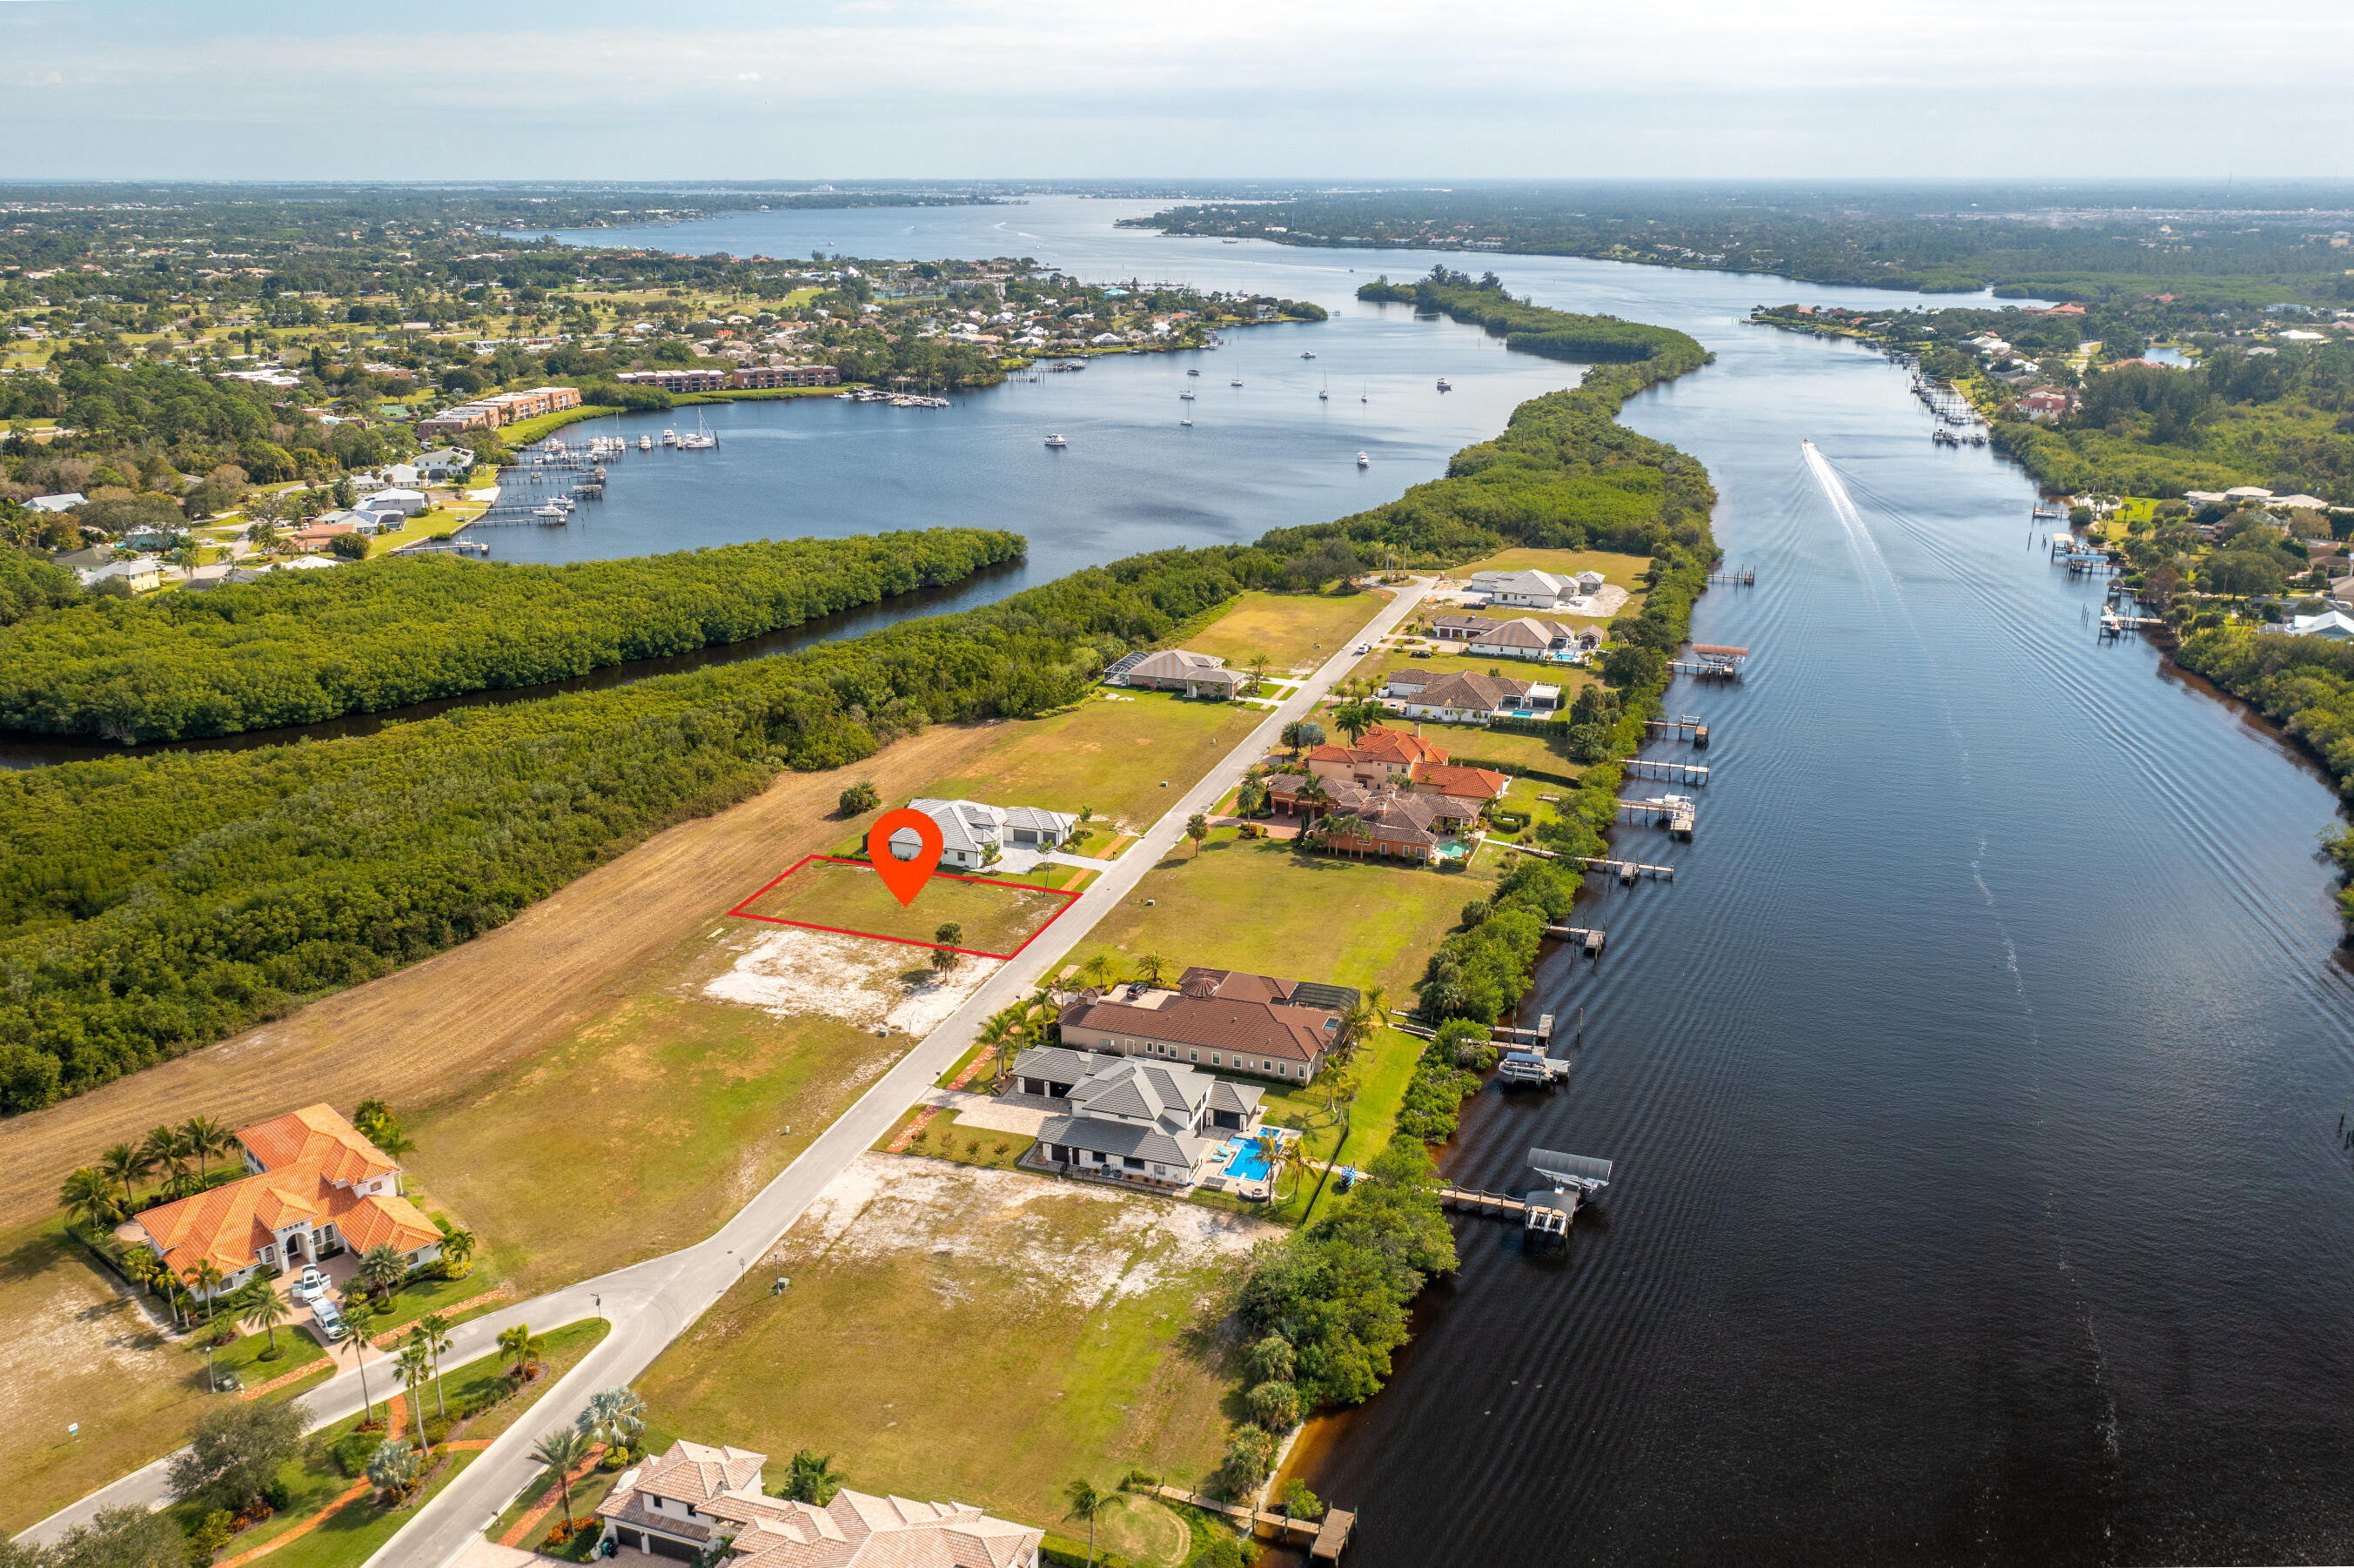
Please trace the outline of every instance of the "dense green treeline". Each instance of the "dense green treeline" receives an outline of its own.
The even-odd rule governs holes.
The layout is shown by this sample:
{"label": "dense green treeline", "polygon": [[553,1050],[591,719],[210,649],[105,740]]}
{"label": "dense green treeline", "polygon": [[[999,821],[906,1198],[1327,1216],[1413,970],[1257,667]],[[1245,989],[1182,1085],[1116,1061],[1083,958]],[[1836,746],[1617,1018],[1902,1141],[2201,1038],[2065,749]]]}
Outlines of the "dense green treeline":
{"label": "dense green treeline", "polygon": [[[1024,552],[1022,536],[1002,531],[940,529],[879,535],[760,542],[660,556],[553,566],[475,564],[443,556],[386,558],[324,573],[273,573],[253,583],[132,600],[88,598],[0,629],[0,726],[138,741],[217,735],[319,721],[460,694],[555,682],[614,664],[731,642],[913,590],[951,582]],[[0,616],[13,586],[0,570]]]}
{"label": "dense green treeline", "polygon": [[1671,373],[1678,374],[1702,362],[1704,355],[1694,339],[1675,331],[1607,316],[1582,315],[1548,309],[1511,296],[1492,271],[1477,281],[1439,265],[1426,277],[1411,285],[1392,285],[1385,276],[1358,288],[1357,298],[1369,302],[1413,303],[1420,310],[1485,327],[1490,335],[1505,337],[1509,348],[1551,357],[1592,362],[1636,361],[1690,355],[1692,361]]}
{"label": "dense green treeline", "polygon": [[924,619],[788,655],[510,707],[464,709],[363,738],[79,763],[0,777],[0,1111],[19,1112],[150,1065],[499,926],[525,906],[666,825],[747,799],[783,768],[824,768],[854,761],[928,721],[1035,714],[1076,699],[1109,656],[1159,638],[1240,590],[1226,548],[1146,556],[1084,571],[970,612]]}

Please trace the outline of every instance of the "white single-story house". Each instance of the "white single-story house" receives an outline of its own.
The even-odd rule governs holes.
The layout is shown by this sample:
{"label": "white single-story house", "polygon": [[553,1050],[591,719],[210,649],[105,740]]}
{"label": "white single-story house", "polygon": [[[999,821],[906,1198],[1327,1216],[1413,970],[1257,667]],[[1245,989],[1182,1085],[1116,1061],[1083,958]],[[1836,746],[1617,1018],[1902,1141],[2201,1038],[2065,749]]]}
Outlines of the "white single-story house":
{"label": "white single-story house", "polygon": [[[1068,841],[1078,824],[1076,815],[1028,807],[1002,808],[979,801],[915,799],[908,806],[929,816],[940,829],[943,843],[940,864],[961,869],[979,868],[995,859],[1007,845],[1050,850]],[[913,829],[900,829],[891,839],[893,852],[911,860],[921,843]]]}
{"label": "white single-story house", "polygon": [[33,510],[47,513],[61,513],[86,503],[86,498],[81,493],[61,493],[33,497],[27,503]]}
{"label": "white single-story house", "polygon": [[2317,614],[2296,616],[2282,629],[2291,635],[2310,636],[2334,642],[2354,640],[2354,618],[2340,610],[2332,609]]}
{"label": "white single-story house", "polygon": [[1604,586],[1599,573],[1587,572],[1569,577],[1534,570],[1505,572],[1490,571],[1475,573],[1469,581],[1471,591],[1485,595],[1492,605],[1553,609],[1562,608],[1567,601],[1589,595]]}

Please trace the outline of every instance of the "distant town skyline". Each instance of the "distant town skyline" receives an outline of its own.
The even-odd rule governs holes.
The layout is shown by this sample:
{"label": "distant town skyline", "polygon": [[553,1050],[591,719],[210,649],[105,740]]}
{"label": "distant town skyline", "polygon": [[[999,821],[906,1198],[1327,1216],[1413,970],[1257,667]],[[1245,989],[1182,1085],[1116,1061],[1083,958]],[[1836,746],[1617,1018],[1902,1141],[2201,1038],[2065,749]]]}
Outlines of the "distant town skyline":
{"label": "distant town skyline", "polygon": [[2342,6],[2327,0],[2261,0],[2228,11],[2202,3],[1989,0],[1964,13],[1918,3],[1808,0],[1768,9],[1706,0],[1675,8],[1516,3],[1438,13],[1384,3],[1212,1],[1149,15],[924,0],[821,0],[789,7],[716,0],[680,12],[586,0],[552,14],[417,10],[371,2],[316,8],[271,0],[227,11],[134,0],[0,0],[0,175],[16,178],[302,178],[1233,177],[1263,175],[1536,177],[2344,176],[2354,119]]}

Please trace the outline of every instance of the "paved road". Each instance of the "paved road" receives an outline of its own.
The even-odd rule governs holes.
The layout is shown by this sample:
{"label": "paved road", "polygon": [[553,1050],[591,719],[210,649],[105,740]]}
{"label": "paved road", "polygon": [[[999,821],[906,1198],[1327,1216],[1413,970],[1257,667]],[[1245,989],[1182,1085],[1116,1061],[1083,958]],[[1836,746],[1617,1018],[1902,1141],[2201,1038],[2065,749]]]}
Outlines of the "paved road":
{"label": "paved road", "polygon": [[[880,1138],[970,1045],[988,1017],[1033,991],[1179,842],[1191,814],[1209,811],[1278,743],[1283,725],[1307,714],[1360,660],[1350,649],[1384,635],[1407,617],[1429,586],[1419,580],[1398,594],[1172,808],[1021,955],[1000,969],[716,1234],[704,1242],[471,1320],[455,1330],[461,1348],[443,1359],[446,1367],[487,1351],[501,1330],[523,1320],[542,1330],[599,1314],[613,1323],[612,1331],[543,1396],[527,1419],[502,1436],[369,1561],[367,1568],[446,1568],[538,1473],[528,1450],[540,1433],[570,1422],[595,1390],[631,1382],[784,1234],[819,1193]],[[158,1461],[35,1526],[26,1537],[44,1541],[102,1508],[164,1499],[164,1461]],[[323,1422],[351,1414],[361,1405],[358,1377],[345,1372],[305,1397]],[[730,1434],[698,1434],[698,1440],[727,1442]],[[382,1374],[370,1371],[371,1387],[381,1393]]]}

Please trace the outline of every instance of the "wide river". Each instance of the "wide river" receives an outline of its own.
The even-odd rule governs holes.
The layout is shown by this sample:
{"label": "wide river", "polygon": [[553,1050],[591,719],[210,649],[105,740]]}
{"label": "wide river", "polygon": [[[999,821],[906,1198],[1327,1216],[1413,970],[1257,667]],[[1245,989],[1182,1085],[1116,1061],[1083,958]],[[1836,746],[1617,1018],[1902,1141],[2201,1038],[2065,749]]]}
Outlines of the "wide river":
{"label": "wide river", "polygon": [[[2031,485],[1989,451],[1938,450],[1901,373],[1865,351],[1745,325],[1751,304],[1855,296],[1776,280],[1496,255],[1477,260],[1543,303],[1677,325],[1717,351],[1716,364],[1629,406],[1629,422],[1703,459],[1723,496],[1715,532],[1759,586],[1706,596],[1695,635],[1755,649],[1745,684],[1670,694],[1714,726],[1696,843],[1629,829],[1621,842],[1682,868],[1675,883],[1595,893],[1587,917],[1611,935],[1600,964],[1549,959],[1530,1009],[1586,1021],[1573,1087],[1546,1097],[1479,1096],[1446,1169],[1487,1189],[1525,1187],[1532,1145],[1615,1158],[1617,1181],[1558,1252],[1526,1254],[1502,1221],[1458,1220],[1462,1272],[1429,1293],[1393,1385],[1367,1407],[1310,1435],[1316,1490],[1362,1513],[1352,1564],[2346,1562],[2354,1557],[2354,1169],[2346,1140],[2354,1003],[2316,834],[2334,823],[2336,798],[2316,771],[2237,710],[2168,674],[2147,645],[2098,643],[2084,616],[2098,591],[2051,569],[2030,528]],[[1149,547],[1233,539],[1387,500],[1569,373],[1455,326],[1354,304],[1356,281],[1423,271],[1429,257],[1222,245],[1109,228],[1122,204],[1043,200],[1028,207],[758,214],[590,241],[786,255],[1032,256],[1096,280],[1140,276],[1314,298],[1340,313],[1324,325],[1237,330],[1217,354],[1112,361],[917,411],[822,401],[710,409],[721,450],[626,459],[605,504],[572,528],[492,535],[507,558],[627,553],[742,537],[971,521],[1029,533],[1033,577]]]}

